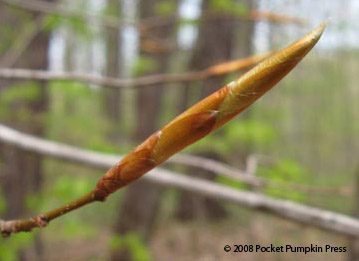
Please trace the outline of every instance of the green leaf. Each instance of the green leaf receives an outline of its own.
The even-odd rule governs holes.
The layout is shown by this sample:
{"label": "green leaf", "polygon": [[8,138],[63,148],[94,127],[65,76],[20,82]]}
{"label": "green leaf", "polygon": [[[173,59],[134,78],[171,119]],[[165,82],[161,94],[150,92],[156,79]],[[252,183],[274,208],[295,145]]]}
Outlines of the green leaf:
{"label": "green leaf", "polygon": [[63,24],[63,20],[60,15],[56,14],[49,14],[44,17],[43,22],[44,30],[48,32],[50,32],[56,29],[61,25]]}
{"label": "green leaf", "polygon": [[30,246],[34,241],[36,234],[35,232],[31,233],[20,233],[15,236],[9,238],[3,239],[5,238],[0,238],[0,260],[7,260],[11,261],[13,260],[17,260],[18,256],[18,252],[19,250]]}
{"label": "green leaf", "polygon": [[62,176],[57,178],[55,184],[53,185],[52,192],[52,196],[53,194],[56,199],[61,199],[61,201],[69,201],[73,199],[83,195],[92,190],[94,186],[94,183],[92,179],[90,179],[83,177],[74,177]]}
{"label": "green leaf", "polygon": [[41,90],[39,86],[36,82],[29,82],[25,83],[11,86],[11,88],[6,88],[2,93],[0,97],[0,102],[9,105],[10,103],[17,102],[33,102],[37,100],[40,96],[41,92]]}
{"label": "green leaf", "polygon": [[305,184],[309,177],[308,173],[301,165],[294,161],[290,159],[282,159],[277,162],[274,166],[270,167],[259,167],[258,170],[259,175],[270,179],[283,182],[282,189],[275,188],[269,187],[266,188],[266,193],[273,196],[280,197],[288,199],[295,201],[301,202],[305,201],[308,197],[304,193],[292,190],[285,187],[286,182],[298,184]]}
{"label": "green leaf", "polygon": [[276,137],[276,133],[272,126],[266,123],[257,120],[247,119],[242,120],[230,122],[224,129],[224,133],[226,140],[236,143],[254,146],[261,146],[261,147],[270,145],[275,141]]}
{"label": "green leaf", "polygon": [[209,6],[209,7],[212,11],[216,11],[221,13],[225,13],[239,16],[240,17],[248,14],[249,12],[249,8],[243,3],[237,1],[231,0],[211,0]]}
{"label": "green leaf", "polygon": [[240,189],[245,189],[245,190],[250,188],[250,186],[249,185],[242,182],[227,178],[228,177],[221,176],[217,176],[216,179],[218,182],[229,187]]}
{"label": "green leaf", "polygon": [[133,76],[139,76],[144,74],[149,73],[156,71],[159,65],[157,61],[148,57],[142,56],[137,59],[132,68],[132,72]]}
{"label": "green leaf", "polygon": [[163,1],[156,3],[155,8],[155,13],[158,15],[163,16],[170,15],[174,13],[175,13],[176,9],[176,3],[175,1],[167,0],[165,1]]}
{"label": "green leaf", "polygon": [[151,258],[148,247],[145,244],[139,235],[135,233],[129,233],[125,235],[122,238],[118,236],[113,236],[110,241],[110,248],[114,250],[117,249],[125,248],[129,250],[133,260],[149,261],[152,259]]}
{"label": "green leaf", "polygon": [[1,187],[0,189],[0,214],[4,213],[4,212],[6,208],[6,204],[3,194]]}
{"label": "green leaf", "polygon": [[90,238],[94,238],[97,234],[96,228],[92,225],[87,224],[81,220],[77,218],[67,218],[65,222],[64,221],[64,225],[61,230],[63,234],[64,238],[71,239],[75,237],[84,237],[88,239]]}
{"label": "green leaf", "polygon": [[40,205],[41,207],[44,197],[45,196],[41,193],[33,195],[27,195],[26,197],[25,204],[28,209],[35,210],[40,210]]}

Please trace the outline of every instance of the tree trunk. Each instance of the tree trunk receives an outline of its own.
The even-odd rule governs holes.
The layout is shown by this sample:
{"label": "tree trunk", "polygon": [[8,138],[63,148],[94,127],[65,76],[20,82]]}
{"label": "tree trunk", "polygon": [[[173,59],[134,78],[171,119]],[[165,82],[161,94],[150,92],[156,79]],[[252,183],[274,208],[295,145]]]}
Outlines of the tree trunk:
{"label": "tree trunk", "polygon": [[[25,203],[27,195],[40,192],[43,180],[42,165],[42,157],[36,154],[29,152],[7,145],[0,145],[0,157],[4,164],[4,168],[0,171],[3,176],[2,183],[2,188],[6,204],[6,211],[4,214],[4,219],[10,219],[17,218],[28,215]],[[44,81],[35,84],[36,92],[36,97],[32,97],[28,100],[24,99],[20,101],[15,100],[11,102],[13,108],[11,112],[15,115],[24,111],[28,112],[32,119],[25,119],[25,121],[19,117],[13,118],[6,120],[6,123],[24,132],[38,136],[43,136],[45,133],[45,127],[43,123],[43,118],[48,106],[47,105],[48,99]],[[50,35],[46,32],[40,32],[34,39],[25,52],[23,53],[15,64],[16,67],[46,70],[48,66],[48,49]],[[8,10],[4,14],[0,14],[3,20],[2,27],[6,25],[24,27],[24,22],[20,19],[21,15],[15,15]],[[38,256],[37,259],[41,260],[42,245],[39,235],[35,240],[36,251]],[[12,88],[12,82],[8,81],[2,81],[0,86],[4,86],[0,91],[5,92],[8,88]],[[25,261],[25,256],[21,250],[18,257]],[[33,21],[40,15],[38,14],[33,14]],[[0,5],[0,10],[6,10],[6,7]],[[14,30],[21,30],[21,28],[14,28]],[[13,21],[16,16],[17,22]]]}
{"label": "tree trunk", "polygon": [[[199,30],[199,35],[193,55],[189,65],[189,70],[199,70],[205,68],[222,61],[232,59],[234,52],[236,58],[249,56],[252,51],[252,38],[254,26],[252,22],[246,21],[241,21],[236,24],[226,19],[204,20]],[[176,212],[176,217],[182,220],[189,220],[195,218],[219,219],[224,217],[226,212],[219,202],[204,197],[200,197],[187,192],[182,192],[180,198],[179,205]],[[218,89],[222,87],[225,77],[221,76],[204,80],[201,93],[199,98],[204,98]],[[179,109],[182,111],[189,106],[188,101],[189,90],[190,86],[185,86],[183,91],[182,98]],[[194,169],[189,167],[186,172],[191,173],[196,173],[196,176],[201,175],[203,178],[214,179],[215,175]],[[210,10],[209,1],[203,1],[202,8],[202,13],[214,12],[217,10]],[[218,155],[212,152],[203,152],[200,156],[218,159]],[[251,10],[254,1],[242,1]]]}
{"label": "tree trunk", "polygon": [[[116,140],[119,134],[119,128],[121,120],[121,113],[120,109],[121,97],[121,90],[113,88],[104,88],[104,104],[105,112],[107,117],[111,123],[111,129],[110,138]],[[107,63],[106,74],[110,77],[118,78],[120,74],[120,59],[119,59],[121,47],[121,43],[119,37],[119,28],[109,28],[106,30],[107,42],[106,49],[107,55],[106,59]],[[111,11],[111,15],[114,16],[119,17],[120,9],[120,2],[117,0],[108,0],[108,7]]]}
{"label": "tree trunk", "polygon": [[[115,225],[115,233],[123,237],[130,233],[137,233],[143,240],[148,241],[151,237],[159,207],[162,189],[158,186],[153,184],[146,184],[139,181],[126,188],[120,212]],[[138,90],[137,103],[137,127],[135,135],[135,139],[140,142],[144,140],[158,128],[160,110],[163,92],[163,86],[158,84],[154,86],[147,86]],[[149,41],[159,46],[170,37],[173,31],[173,25],[169,25],[156,30],[152,30],[149,35],[141,35],[140,42],[141,50],[140,54],[142,58],[150,59],[157,68],[149,68],[151,73],[160,73],[165,72],[169,64],[169,53],[165,51],[160,51],[146,48],[146,44]],[[157,3],[162,2],[159,0],[147,0],[140,3],[140,18],[144,19],[155,15],[155,7]],[[131,253],[125,246],[120,249],[116,249],[112,251],[112,260],[132,260]]]}

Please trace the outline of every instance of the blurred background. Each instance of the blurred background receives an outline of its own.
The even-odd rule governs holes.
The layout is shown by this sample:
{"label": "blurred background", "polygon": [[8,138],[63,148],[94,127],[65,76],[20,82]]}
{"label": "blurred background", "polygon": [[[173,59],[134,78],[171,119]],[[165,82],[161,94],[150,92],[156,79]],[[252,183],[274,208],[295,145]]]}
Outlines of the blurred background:
{"label": "blurred background", "polygon": [[[354,0],[178,0],[0,0],[0,71],[5,68],[19,68],[59,73],[128,79],[145,79],[141,87],[128,80],[123,89],[89,80],[41,80],[0,78],[0,123],[28,134],[94,151],[113,154],[124,154],[185,109],[246,71],[250,67],[234,72],[182,81],[174,80],[152,84],[147,81],[149,75],[160,76],[185,72],[197,72],[226,61],[240,59],[285,47],[329,17],[331,21],[321,40],[309,55],[277,86],[245,112],[214,133],[188,148],[182,153],[228,166],[267,183],[259,187],[229,177],[205,164],[171,163],[163,167],[186,175],[201,178],[239,190],[246,190],[348,215],[356,215],[359,211],[358,199],[359,166],[358,155],[359,109],[357,84],[359,67],[359,2]],[[8,239],[0,239],[0,260],[235,260],[303,260],[359,260],[359,255],[349,237],[320,230],[235,204],[140,180],[114,194],[103,204],[96,203],[62,217],[43,230],[14,235]],[[104,172],[87,166],[50,158],[0,141],[0,216],[4,219],[27,217],[50,209],[91,191]],[[225,253],[222,248],[227,244],[278,245],[290,244],[300,246],[313,244],[347,246],[347,253],[280,254],[250,253]]]}

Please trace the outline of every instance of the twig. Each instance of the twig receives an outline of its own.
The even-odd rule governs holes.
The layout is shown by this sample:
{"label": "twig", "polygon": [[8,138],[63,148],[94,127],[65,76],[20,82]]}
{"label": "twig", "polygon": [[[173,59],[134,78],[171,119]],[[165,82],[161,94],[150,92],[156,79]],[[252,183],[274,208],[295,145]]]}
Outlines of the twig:
{"label": "twig", "polygon": [[246,171],[248,174],[249,175],[253,177],[256,175],[258,163],[258,158],[254,155],[252,154],[248,156],[246,160]]}
{"label": "twig", "polygon": [[[214,198],[226,200],[240,205],[245,207],[270,213],[298,223],[309,225],[332,232],[352,237],[358,237],[359,233],[359,220],[340,214],[302,205],[284,200],[272,199],[256,193],[237,190],[205,180],[197,178],[185,176],[172,171],[157,168],[152,171],[143,177],[144,180],[165,186],[169,186]],[[103,154],[80,149],[36,138],[36,142],[34,142],[33,137],[19,132],[5,126],[0,125],[0,136],[2,141],[29,151],[33,151],[42,154],[42,155],[78,163],[102,169],[106,169],[112,166],[118,160],[117,156]],[[62,211],[69,211],[75,209],[73,205],[69,204],[51,212],[47,215],[40,215],[32,219],[16,221],[18,220],[6,221],[0,220],[0,230],[3,235],[7,236],[15,232],[26,231],[38,226],[42,227],[49,222],[49,217],[54,218],[59,216]],[[86,204],[93,201],[91,192],[83,198],[77,204]]]}
{"label": "twig", "polygon": [[142,87],[155,84],[164,83],[185,82],[197,80],[202,80],[207,78],[230,73],[250,67],[270,56],[273,52],[262,54],[250,57],[226,62],[215,65],[201,71],[188,72],[173,74],[158,74],[145,76],[133,79],[120,79],[93,75],[89,74],[68,72],[70,73],[58,72],[54,72],[39,70],[20,69],[0,68],[0,78],[15,79],[40,80],[78,81],[100,85],[107,87],[119,88]]}
{"label": "twig", "polygon": [[[172,163],[181,164],[198,168],[204,169],[212,172],[218,175],[222,175],[237,181],[243,182],[250,185],[257,187],[262,187],[268,184],[267,180],[251,176],[249,173],[245,172],[233,167],[218,161],[197,156],[181,154],[177,154],[168,160],[168,163]],[[1,141],[1,136],[0,139]]]}
{"label": "twig", "polygon": [[299,26],[301,26],[308,25],[307,21],[303,19],[295,17],[280,14],[272,12],[257,10],[251,10],[250,15],[251,19],[258,21],[266,20],[275,23],[280,23],[295,24]]}
{"label": "twig", "polygon": [[23,232],[21,231],[27,232],[32,230],[33,228],[38,227],[43,228],[47,226],[50,221],[67,213],[97,200],[99,200],[95,196],[95,191],[93,191],[81,197],[76,200],[65,205],[55,209],[48,212],[29,219],[17,220],[12,220],[8,221],[0,220],[0,231],[3,237],[7,237],[14,233]]}
{"label": "twig", "polygon": [[146,20],[139,23],[142,26],[138,26],[144,31],[150,31],[157,28],[168,25],[182,22],[187,23],[193,23],[201,21],[241,21],[245,20],[254,21],[267,21],[271,23],[278,23],[293,24],[299,26],[304,26],[309,24],[306,20],[300,18],[288,16],[280,14],[258,10],[250,10],[248,14],[238,15],[239,14],[234,15],[224,12],[214,12],[212,11],[208,12],[204,12],[199,18],[187,19],[182,19],[177,16],[159,16],[148,18]]}
{"label": "twig", "polygon": [[93,13],[87,11],[85,12],[78,10],[68,8],[62,5],[57,4],[49,2],[37,0],[25,0],[27,1],[19,0],[0,0],[9,5],[32,11],[45,13],[48,14],[57,14],[68,17],[71,17],[83,20],[86,22],[93,23],[94,21],[99,22],[105,26],[112,27],[116,28],[131,23],[122,20],[114,16],[104,16]]}
{"label": "twig", "polygon": [[[163,26],[181,21],[179,17],[168,16],[164,17],[151,17],[139,22],[122,20],[114,16],[106,15],[100,15],[86,11],[85,12],[68,8],[62,5],[47,2],[39,0],[0,0],[10,5],[20,8],[28,10],[50,14],[56,14],[68,17],[72,17],[92,23],[93,20],[105,26],[117,28],[129,25],[135,26],[142,31],[151,30]],[[228,14],[218,16],[218,14],[204,14],[202,17],[194,19],[187,19],[186,22],[194,22],[204,20],[228,19],[235,20],[239,20],[268,21],[276,23],[290,23],[302,26],[307,23],[302,19],[274,13],[257,10],[251,10],[249,14],[232,16]],[[89,22],[87,19],[92,18]]]}

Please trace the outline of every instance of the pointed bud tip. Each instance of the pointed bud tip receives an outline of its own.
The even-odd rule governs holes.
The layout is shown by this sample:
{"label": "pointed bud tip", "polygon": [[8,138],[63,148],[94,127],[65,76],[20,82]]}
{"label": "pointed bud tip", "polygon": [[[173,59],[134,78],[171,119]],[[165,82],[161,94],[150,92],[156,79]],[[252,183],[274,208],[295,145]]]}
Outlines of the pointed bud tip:
{"label": "pointed bud tip", "polygon": [[332,18],[328,18],[328,19],[324,21],[317,27],[308,34],[308,35],[310,38],[310,40],[315,42],[315,43],[319,40],[325,29],[328,23],[331,19]]}

